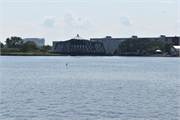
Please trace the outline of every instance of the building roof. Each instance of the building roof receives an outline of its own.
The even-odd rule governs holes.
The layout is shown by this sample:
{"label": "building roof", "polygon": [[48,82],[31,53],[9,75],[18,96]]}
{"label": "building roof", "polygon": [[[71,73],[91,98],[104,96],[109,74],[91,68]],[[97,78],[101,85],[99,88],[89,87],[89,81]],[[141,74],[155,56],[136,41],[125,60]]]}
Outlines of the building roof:
{"label": "building roof", "polygon": [[120,40],[133,39],[139,39],[143,38],[154,39],[155,41],[155,39],[159,40],[157,39],[163,40],[167,37],[165,35],[161,35],[158,37],[143,37],[139,38],[138,36],[132,35],[132,37],[126,38],[112,38],[112,36],[107,36],[103,38],[90,38],[90,40],[104,40],[102,41],[107,40]]}
{"label": "building roof", "polygon": [[161,52],[161,50],[156,50],[156,52]]}
{"label": "building roof", "polygon": [[180,50],[180,46],[173,46],[176,50]]}

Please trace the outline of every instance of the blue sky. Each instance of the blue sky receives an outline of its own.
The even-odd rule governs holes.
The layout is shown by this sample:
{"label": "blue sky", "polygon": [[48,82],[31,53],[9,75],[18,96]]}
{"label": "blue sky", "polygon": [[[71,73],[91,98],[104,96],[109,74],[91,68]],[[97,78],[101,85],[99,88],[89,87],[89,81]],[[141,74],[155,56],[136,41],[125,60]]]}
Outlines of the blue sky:
{"label": "blue sky", "polygon": [[86,39],[95,38],[101,38],[107,36],[111,36],[115,38],[124,37],[131,37],[132,35],[136,35],[139,37],[157,37],[161,35],[172,36],[180,36],[179,29],[180,25],[180,20],[179,16],[180,12],[180,0],[145,0],[141,1],[133,0],[116,0],[112,1],[104,0],[86,0],[82,1],[72,0],[67,0],[65,1],[59,0],[1,0],[1,40],[4,44],[7,37],[16,36],[24,38],[45,38],[45,45],[52,45],[52,41],[61,41],[70,39],[74,37],[78,34],[82,37]]}

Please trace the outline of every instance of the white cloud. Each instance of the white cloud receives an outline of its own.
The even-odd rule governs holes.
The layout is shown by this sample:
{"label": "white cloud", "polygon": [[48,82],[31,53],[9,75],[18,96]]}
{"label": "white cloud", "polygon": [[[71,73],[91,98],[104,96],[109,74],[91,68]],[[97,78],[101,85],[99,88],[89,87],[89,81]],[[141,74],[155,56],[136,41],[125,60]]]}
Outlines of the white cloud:
{"label": "white cloud", "polygon": [[118,15],[118,17],[121,23],[126,26],[131,26],[132,25],[132,21],[130,20],[129,16],[123,13],[122,13]]}
{"label": "white cloud", "polygon": [[51,28],[55,26],[56,18],[55,16],[45,16],[43,20],[43,23],[42,24],[47,27],[50,27]]}
{"label": "white cloud", "polygon": [[68,27],[83,28],[91,28],[93,25],[90,19],[81,15],[79,15],[79,16],[74,13],[74,12],[66,10],[64,13],[63,18],[63,20]]}
{"label": "white cloud", "polygon": [[176,21],[175,20],[172,24],[172,27],[176,29],[179,27],[180,27],[180,20]]}
{"label": "white cloud", "polygon": [[77,26],[82,26],[80,27],[88,28],[93,26],[91,20],[88,18],[83,16],[79,16],[76,18],[76,22]]}
{"label": "white cloud", "polygon": [[27,23],[23,23],[19,24],[19,27],[25,29],[36,29],[36,26],[33,24],[29,22],[25,22]]}
{"label": "white cloud", "polygon": [[56,28],[60,27],[58,28],[66,27],[71,29],[74,28],[78,29],[81,28],[79,29],[87,28],[91,28],[93,25],[90,19],[81,15],[77,16],[79,15],[75,15],[77,14],[71,11],[67,10],[66,10],[63,15],[62,18],[63,21],[58,23],[55,16],[45,16],[42,23],[45,26],[51,28],[58,27]]}
{"label": "white cloud", "polygon": [[68,11],[66,10],[63,15],[63,19],[65,23],[66,22],[68,24],[70,24],[75,20],[76,14],[71,11]]}

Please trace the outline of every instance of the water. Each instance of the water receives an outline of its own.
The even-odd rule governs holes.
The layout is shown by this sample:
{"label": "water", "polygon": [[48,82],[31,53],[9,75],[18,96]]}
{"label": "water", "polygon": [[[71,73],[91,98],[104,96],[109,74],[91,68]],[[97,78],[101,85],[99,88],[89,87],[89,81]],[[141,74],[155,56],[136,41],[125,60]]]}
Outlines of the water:
{"label": "water", "polygon": [[0,75],[0,119],[5,120],[180,120],[180,58],[162,57],[88,57],[52,56],[1,56]]}

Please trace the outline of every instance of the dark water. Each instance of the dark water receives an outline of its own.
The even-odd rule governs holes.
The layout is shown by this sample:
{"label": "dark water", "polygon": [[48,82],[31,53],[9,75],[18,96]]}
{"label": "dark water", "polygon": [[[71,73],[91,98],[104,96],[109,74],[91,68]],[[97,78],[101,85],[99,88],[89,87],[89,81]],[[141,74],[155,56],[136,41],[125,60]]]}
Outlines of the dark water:
{"label": "dark water", "polygon": [[0,67],[0,119],[5,120],[180,120],[180,58],[162,57],[58,57],[60,56],[55,57],[49,56],[45,57],[27,56],[1,56]]}

